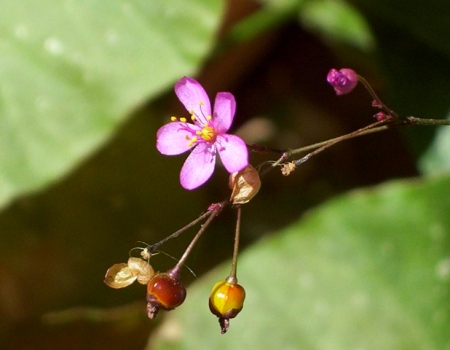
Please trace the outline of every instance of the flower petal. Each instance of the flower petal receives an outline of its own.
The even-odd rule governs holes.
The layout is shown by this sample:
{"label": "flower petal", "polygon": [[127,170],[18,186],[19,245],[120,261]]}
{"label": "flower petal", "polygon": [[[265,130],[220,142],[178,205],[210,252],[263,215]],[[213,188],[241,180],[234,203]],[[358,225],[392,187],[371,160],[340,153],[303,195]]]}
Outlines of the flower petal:
{"label": "flower petal", "polygon": [[201,143],[196,146],[186,160],[181,170],[180,177],[180,183],[185,189],[192,190],[204,184],[211,176],[214,170],[216,154],[214,147],[207,143]]}
{"label": "flower petal", "polygon": [[233,173],[241,170],[248,165],[248,151],[245,143],[242,139],[237,136],[228,134],[224,134],[222,135],[218,135],[216,141],[216,148],[218,152],[222,162],[224,166],[229,173]]}
{"label": "flower petal", "polygon": [[213,125],[219,132],[224,133],[229,129],[232,123],[234,116],[236,108],[236,104],[234,96],[230,93],[226,92],[219,92],[216,96],[214,106]]}
{"label": "flower petal", "polygon": [[170,122],[160,128],[157,132],[157,140],[156,147],[162,154],[167,155],[175,155],[183,153],[190,149],[193,145],[189,146],[188,140],[197,134],[194,133],[200,129],[196,125],[179,122]]}
{"label": "flower petal", "polygon": [[184,77],[175,84],[175,92],[180,101],[185,107],[189,113],[195,114],[200,125],[205,125],[207,121],[207,117],[211,115],[211,110],[210,101],[208,96],[206,92],[201,85],[194,79],[188,77]]}

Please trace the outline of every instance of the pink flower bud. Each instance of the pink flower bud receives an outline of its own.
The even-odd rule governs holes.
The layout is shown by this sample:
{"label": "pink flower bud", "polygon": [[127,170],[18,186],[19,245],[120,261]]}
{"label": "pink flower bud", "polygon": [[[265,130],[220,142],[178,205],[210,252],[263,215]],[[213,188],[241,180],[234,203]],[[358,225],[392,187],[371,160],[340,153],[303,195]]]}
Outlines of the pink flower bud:
{"label": "pink flower bud", "polygon": [[327,79],[328,83],[332,85],[336,91],[337,95],[341,95],[346,94],[352,91],[358,82],[358,76],[354,70],[350,69],[344,68],[340,70],[331,69],[327,75]]}
{"label": "pink flower bud", "polygon": [[381,121],[386,120],[392,118],[390,115],[387,115],[383,112],[379,112],[373,116],[375,117],[377,121]]}

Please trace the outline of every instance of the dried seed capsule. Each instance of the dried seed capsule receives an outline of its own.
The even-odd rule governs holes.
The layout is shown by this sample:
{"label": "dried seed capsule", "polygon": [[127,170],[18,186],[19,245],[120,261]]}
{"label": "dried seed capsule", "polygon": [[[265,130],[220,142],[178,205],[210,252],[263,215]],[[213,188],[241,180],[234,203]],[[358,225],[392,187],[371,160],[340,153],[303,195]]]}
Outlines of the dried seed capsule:
{"label": "dried seed capsule", "polygon": [[154,271],[151,265],[146,261],[140,258],[130,257],[128,260],[127,264],[123,263],[113,265],[112,267],[108,269],[105,278],[105,282],[109,287],[117,289],[126,287],[133,283],[136,279],[140,283],[146,285],[151,278],[154,274]]}
{"label": "dried seed capsule", "polygon": [[137,280],[140,284],[147,285],[148,283],[155,273],[151,265],[146,261],[142,259],[138,258],[130,257],[128,261],[128,266],[133,273],[137,275]]}
{"label": "dried seed capsule", "polygon": [[258,171],[257,171],[253,166],[249,165],[241,171],[230,174],[229,181],[229,186],[232,190],[232,194],[230,199],[233,204],[244,204],[250,201],[258,192],[261,186],[261,183]]}

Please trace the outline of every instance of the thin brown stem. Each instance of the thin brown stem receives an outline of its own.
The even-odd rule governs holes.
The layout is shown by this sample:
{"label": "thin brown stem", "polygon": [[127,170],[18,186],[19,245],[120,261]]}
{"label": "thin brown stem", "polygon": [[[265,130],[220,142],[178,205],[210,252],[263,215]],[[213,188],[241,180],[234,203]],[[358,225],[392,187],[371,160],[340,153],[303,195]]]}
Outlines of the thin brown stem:
{"label": "thin brown stem", "polygon": [[235,235],[233,254],[231,270],[230,274],[226,280],[230,283],[237,283],[237,266],[238,256],[239,246],[240,234],[241,212],[241,206],[237,207],[237,217]]}
{"label": "thin brown stem", "polygon": [[[304,157],[296,161],[295,164],[297,166],[323,150],[334,145],[339,142],[361,136],[387,130],[393,128],[410,126],[421,125],[435,126],[444,125],[450,125],[450,120],[442,119],[427,119],[410,116],[397,120],[385,120],[376,122],[348,134],[310,145],[291,150],[284,152],[278,160],[272,163],[270,167],[261,172],[260,176],[262,177],[275,168],[286,161],[294,155],[314,150],[317,150],[310,153]],[[388,122],[389,124],[378,126],[377,125]]]}
{"label": "thin brown stem", "polygon": [[[155,252],[159,247],[168,241],[179,236],[179,235],[207,217],[212,216],[213,214],[217,215],[223,208],[227,203],[224,201],[225,202],[217,203],[215,208],[213,210],[209,210],[204,213],[201,215],[196,219],[177,231],[166,237],[160,241],[148,247],[148,251],[151,253]],[[220,210],[217,211],[217,210],[219,206]]]}
{"label": "thin brown stem", "polygon": [[282,154],[287,151],[278,149],[272,147],[256,145],[254,144],[248,145],[247,143],[247,149],[253,152],[265,154],[263,153],[271,153]]}
{"label": "thin brown stem", "polygon": [[410,116],[405,118],[409,125],[426,125],[433,126],[446,125],[450,125],[450,120],[444,119],[426,119]]}
{"label": "thin brown stem", "polygon": [[361,133],[374,128],[382,124],[385,124],[387,120],[381,120],[364,127],[345,135],[338,137],[333,140],[309,153],[303,157],[295,161],[294,163],[296,167],[301,164],[305,162],[315,155],[336,144],[340,142],[354,137],[360,134]]}
{"label": "thin brown stem", "polygon": [[214,208],[208,212],[209,216],[205,223],[201,227],[188,246],[182,256],[178,262],[172,270],[173,271],[180,271],[182,266],[184,265],[187,259],[193,248],[204,232],[209,225],[217,215],[221,212],[224,207],[228,202],[226,201],[221,203],[216,204]]}
{"label": "thin brown stem", "polygon": [[[334,138],[328,140],[317,143],[289,151],[290,156],[301,153],[316,149],[342,138],[342,136]],[[357,133],[353,135],[347,133],[348,139],[355,138],[361,136],[386,130],[392,126],[390,125],[384,125],[382,126],[374,127]]]}

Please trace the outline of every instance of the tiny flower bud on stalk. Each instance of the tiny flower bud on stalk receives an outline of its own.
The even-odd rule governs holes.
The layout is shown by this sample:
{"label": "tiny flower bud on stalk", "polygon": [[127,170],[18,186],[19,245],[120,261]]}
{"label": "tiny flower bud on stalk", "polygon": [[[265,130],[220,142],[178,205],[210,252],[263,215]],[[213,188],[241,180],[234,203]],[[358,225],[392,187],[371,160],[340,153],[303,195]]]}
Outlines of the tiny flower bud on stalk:
{"label": "tiny flower bud on stalk", "polygon": [[392,116],[387,115],[383,112],[378,112],[378,113],[374,115],[374,116],[377,121],[381,121],[386,120],[393,117],[390,117]]}

